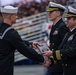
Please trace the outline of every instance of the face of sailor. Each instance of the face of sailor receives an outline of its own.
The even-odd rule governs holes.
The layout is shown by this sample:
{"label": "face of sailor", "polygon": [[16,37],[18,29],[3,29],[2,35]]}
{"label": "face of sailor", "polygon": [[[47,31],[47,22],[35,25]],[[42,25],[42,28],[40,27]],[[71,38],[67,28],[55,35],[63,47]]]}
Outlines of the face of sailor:
{"label": "face of sailor", "polygon": [[66,26],[70,29],[71,29],[75,27],[76,23],[76,19],[72,18],[74,17],[69,17],[68,19],[67,17]]}
{"label": "face of sailor", "polygon": [[49,20],[54,22],[55,21],[57,20],[60,15],[60,12],[58,11],[51,11],[53,12],[49,12]]}
{"label": "face of sailor", "polygon": [[11,14],[10,19],[11,19],[11,23],[14,24],[15,23],[17,18],[18,18],[17,14]]}

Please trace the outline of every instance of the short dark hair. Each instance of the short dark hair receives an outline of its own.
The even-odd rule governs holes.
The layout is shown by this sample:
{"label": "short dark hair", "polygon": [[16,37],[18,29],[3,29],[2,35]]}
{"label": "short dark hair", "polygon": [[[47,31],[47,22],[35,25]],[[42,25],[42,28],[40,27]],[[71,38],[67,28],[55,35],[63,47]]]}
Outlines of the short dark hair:
{"label": "short dark hair", "polygon": [[62,16],[64,12],[65,11],[59,10],[60,12],[61,17]]}
{"label": "short dark hair", "polygon": [[76,20],[76,16],[75,16],[70,17],[74,19],[72,20]]}
{"label": "short dark hair", "polygon": [[69,19],[73,18],[73,20],[76,20],[76,16],[70,16],[72,17],[67,17],[67,19]]}

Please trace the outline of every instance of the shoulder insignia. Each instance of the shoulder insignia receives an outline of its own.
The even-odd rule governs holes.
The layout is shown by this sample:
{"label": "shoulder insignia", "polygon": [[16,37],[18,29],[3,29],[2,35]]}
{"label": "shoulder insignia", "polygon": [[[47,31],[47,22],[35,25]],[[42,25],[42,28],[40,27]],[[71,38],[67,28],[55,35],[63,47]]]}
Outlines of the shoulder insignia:
{"label": "shoulder insignia", "polygon": [[74,35],[71,35],[68,39],[68,41],[72,40]]}

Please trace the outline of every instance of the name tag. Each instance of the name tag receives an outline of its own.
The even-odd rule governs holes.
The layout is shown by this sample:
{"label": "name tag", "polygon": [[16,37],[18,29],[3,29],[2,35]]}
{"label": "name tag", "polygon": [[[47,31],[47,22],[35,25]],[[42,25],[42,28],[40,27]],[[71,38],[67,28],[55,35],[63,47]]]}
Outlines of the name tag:
{"label": "name tag", "polygon": [[58,30],[56,30],[53,32],[53,36],[54,35],[58,34]]}

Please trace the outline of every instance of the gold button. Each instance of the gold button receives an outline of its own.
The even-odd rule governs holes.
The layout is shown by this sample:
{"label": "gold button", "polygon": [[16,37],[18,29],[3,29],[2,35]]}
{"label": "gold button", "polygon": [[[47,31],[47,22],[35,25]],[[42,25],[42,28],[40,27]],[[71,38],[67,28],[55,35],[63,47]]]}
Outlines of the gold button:
{"label": "gold button", "polygon": [[67,64],[64,65],[67,66]]}
{"label": "gold button", "polygon": [[54,45],[54,43],[51,44]]}
{"label": "gold button", "polygon": [[52,51],[54,50],[53,48]]}
{"label": "gold button", "polygon": [[63,55],[61,54],[60,54],[61,56]]}
{"label": "gold button", "polygon": [[61,65],[64,66],[64,64]]}

